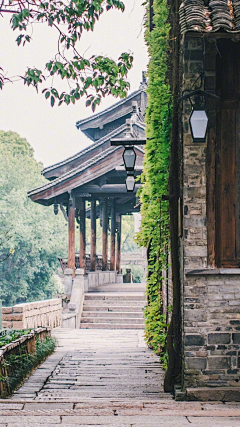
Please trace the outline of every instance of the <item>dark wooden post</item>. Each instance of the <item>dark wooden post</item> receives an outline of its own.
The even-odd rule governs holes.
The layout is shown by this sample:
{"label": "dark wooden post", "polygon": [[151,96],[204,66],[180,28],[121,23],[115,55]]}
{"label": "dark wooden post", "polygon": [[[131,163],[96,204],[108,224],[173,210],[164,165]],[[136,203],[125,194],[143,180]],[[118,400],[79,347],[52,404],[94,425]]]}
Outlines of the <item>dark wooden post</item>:
{"label": "dark wooden post", "polygon": [[110,270],[115,270],[115,241],[116,223],[116,210],[115,199],[112,199],[111,214],[111,239],[110,258]]}
{"label": "dark wooden post", "polygon": [[119,216],[118,224],[117,239],[117,248],[116,265],[116,270],[119,275],[121,272],[121,216]]}
{"label": "dark wooden post", "polygon": [[75,276],[75,200],[74,196],[70,196],[68,210],[68,267],[72,269],[73,269],[73,276]]}
{"label": "dark wooden post", "polygon": [[108,254],[108,206],[107,199],[104,199],[102,205],[102,270],[105,271],[107,270]]}
{"label": "dark wooden post", "polygon": [[92,271],[96,271],[96,200],[92,200],[91,203],[91,259],[90,270]]}
{"label": "dark wooden post", "polygon": [[86,237],[86,219],[85,200],[83,199],[81,199],[80,206],[80,268],[84,269],[85,272],[86,263],[85,260]]}

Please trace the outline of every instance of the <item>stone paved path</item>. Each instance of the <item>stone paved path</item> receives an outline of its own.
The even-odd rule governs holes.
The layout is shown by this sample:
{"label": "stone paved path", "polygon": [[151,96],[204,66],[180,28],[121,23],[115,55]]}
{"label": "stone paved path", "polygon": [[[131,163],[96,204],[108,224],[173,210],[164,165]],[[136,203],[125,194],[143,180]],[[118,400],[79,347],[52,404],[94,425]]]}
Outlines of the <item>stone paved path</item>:
{"label": "stone paved path", "polygon": [[48,359],[25,383],[14,395],[11,399],[27,399],[31,398],[38,401],[59,400],[64,399],[64,401],[76,398],[80,400],[85,399],[108,399],[112,398],[125,399],[134,398],[147,399],[172,399],[171,395],[163,393],[163,374],[158,357],[151,352],[145,345],[143,338],[143,331],[131,330],[78,330],[56,329],[53,333],[59,341],[57,352]]}
{"label": "stone paved path", "polygon": [[11,399],[0,401],[0,427],[51,427],[55,426],[74,427],[155,427],[159,426],[172,427],[194,426],[198,427],[223,426],[229,426],[236,427],[240,426],[240,404],[185,402],[175,402],[169,394],[164,394],[162,388],[163,374],[157,358],[145,345],[142,336],[143,332],[136,330],[71,330],[57,329],[52,333],[58,338],[59,342],[56,352],[43,363]]}
{"label": "stone paved path", "polygon": [[[51,427],[55,426],[74,427],[163,427],[182,427],[186,426],[207,427],[213,426],[224,427],[240,427],[240,404],[185,402],[175,402],[170,394],[163,393],[163,373],[158,359],[146,346],[143,339],[143,329],[85,329],[73,330],[57,328],[51,332],[58,340],[58,346],[54,354],[49,357],[11,398],[6,400],[0,400],[0,427]],[[143,292],[143,286],[137,285],[122,285],[122,292]],[[120,288],[115,285],[108,285],[92,291],[97,292],[118,292]],[[125,302],[120,306],[117,301],[117,313],[124,312]],[[99,300],[94,306],[92,311],[99,311]],[[111,300],[111,310],[116,308]],[[101,302],[100,309],[108,303]]]}

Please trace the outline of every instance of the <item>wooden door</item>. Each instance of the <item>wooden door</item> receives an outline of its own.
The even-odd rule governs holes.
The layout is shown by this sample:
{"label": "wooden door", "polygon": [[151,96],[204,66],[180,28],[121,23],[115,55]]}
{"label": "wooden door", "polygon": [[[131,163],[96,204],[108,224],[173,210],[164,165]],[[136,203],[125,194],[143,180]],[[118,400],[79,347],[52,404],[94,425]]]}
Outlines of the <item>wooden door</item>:
{"label": "wooden door", "polygon": [[240,120],[240,43],[234,43],[230,40],[225,40],[219,45],[220,53],[217,62],[217,90],[221,100],[220,111],[217,117],[217,136],[216,169],[216,262],[218,267],[236,267],[240,266],[240,240],[239,236],[240,224]]}

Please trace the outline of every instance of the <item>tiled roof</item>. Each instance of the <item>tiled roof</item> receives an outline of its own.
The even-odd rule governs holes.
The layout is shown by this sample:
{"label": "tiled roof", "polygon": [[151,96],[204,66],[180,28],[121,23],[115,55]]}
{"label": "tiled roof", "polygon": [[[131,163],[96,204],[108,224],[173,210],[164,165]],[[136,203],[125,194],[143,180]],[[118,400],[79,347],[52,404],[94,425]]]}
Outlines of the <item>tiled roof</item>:
{"label": "tiled roof", "polygon": [[142,92],[145,92],[145,90],[141,88],[137,90],[128,95],[127,97],[115,103],[109,107],[100,112],[90,116],[90,117],[80,120],[76,123],[76,127],[79,129],[82,125],[88,123],[105,115],[109,112],[119,108],[119,106],[123,105],[124,104],[133,98],[138,95]]}
{"label": "tiled roof", "polygon": [[[100,139],[96,141],[79,152],[75,155],[68,158],[63,161],[57,163],[53,165],[47,167],[43,169],[42,173],[43,175],[48,172],[73,161],[79,158],[86,153],[91,151],[95,148],[100,146],[105,142],[115,137],[120,133],[126,131],[127,127],[125,122],[122,126],[120,126]],[[145,123],[144,123],[137,121],[133,123],[133,126],[136,126],[140,128],[145,131],[146,126]]]}
{"label": "tiled roof", "polygon": [[[123,148],[122,146],[113,147],[111,146],[100,154],[97,155],[86,161],[77,167],[68,172],[61,176],[40,187],[38,187],[32,190],[28,191],[28,196],[30,197],[42,191],[47,190],[56,186],[61,183],[81,174],[81,172],[82,172],[88,169],[92,166],[98,163],[113,153]],[[138,146],[134,148],[144,154],[144,149],[140,146]],[[91,180],[91,178],[87,179]],[[83,184],[85,183],[84,181]]]}
{"label": "tiled roof", "polygon": [[220,30],[224,30],[228,32],[240,32],[240,0],[211,0],[207,1],[201,0],[185,0],[180,6],[179,12],[181,33],[184,33],[188,31],[207,32],[214,32]]}
{"label": "tiled roof", "polygon": [[48,183],[29,191],[27,193],[29,197],[40,192],[51,188],[65,181],[70,179],[79,174],[85,170],[89,168],[101,160],[102,160],[115,151],[116,151],[122,147],[110,147],[102,153],[95,156],[90,159],[79,166],[75,168],[61,176]]}

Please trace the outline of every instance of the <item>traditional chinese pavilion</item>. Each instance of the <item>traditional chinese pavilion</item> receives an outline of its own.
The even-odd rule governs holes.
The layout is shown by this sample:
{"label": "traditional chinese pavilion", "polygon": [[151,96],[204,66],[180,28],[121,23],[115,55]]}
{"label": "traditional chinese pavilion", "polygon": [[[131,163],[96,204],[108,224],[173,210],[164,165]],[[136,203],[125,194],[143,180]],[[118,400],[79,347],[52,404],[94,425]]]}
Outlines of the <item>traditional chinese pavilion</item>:
{"label": "traditional chinese pavilion", "polygon": [[[73,156],[52,166],[45,168],[42,173],[50,181],[46,184],[27,193],[32,201],[48,206],[52,205],[56,215],[61,210],[68,222],[68,267],[73,270],[73,275],[78,266],[86,271],[105,270],[116,270],[120,273],[121,245],[121,216],[139,211],[139,204],[136,198],[136,193],[141,184],[136,182],[134,192],[127,192],[125,183],[126,175],[122,156],[124,148],[120,146],[111,146],[110,140],[114,138],[144,138],[145,133],[144,116],[146,105],[145,81],[144,80],[139,89],[117,103],[101,112],[93,115],[86,119],[77,122],[76,127],[89,138],[89,146]],[[102,233],[102,256],[96,256],[96,220],[101,217]],[[135,176],[141,175],[144,152],[143,146],[136,146],[135,150],[136,154]],[[86,256],[86,217],[91,217],[91,254]],[[80,253],[75,255],[76,220],[80,227]],[[108,254],[108,235],[109,221],[111,232],[110,258]]]}

